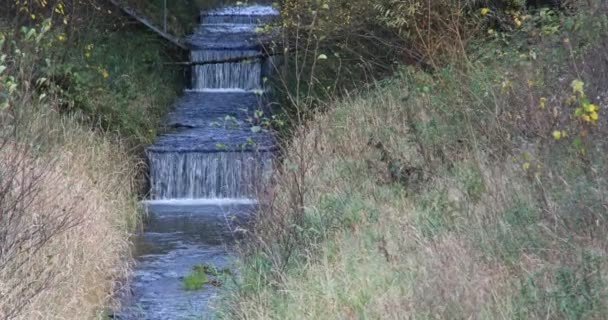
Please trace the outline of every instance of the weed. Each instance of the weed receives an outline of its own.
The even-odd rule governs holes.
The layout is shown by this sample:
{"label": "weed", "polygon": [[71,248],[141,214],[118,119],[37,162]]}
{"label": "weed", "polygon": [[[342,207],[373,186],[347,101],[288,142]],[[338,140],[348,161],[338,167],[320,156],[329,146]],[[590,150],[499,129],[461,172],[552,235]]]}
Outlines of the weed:
{"label": "weed", "polygon": [[182,283],[185,290],[189,291],[193,291],[202,289],[204,284],[207,284],[209,281],[205,268],[201,266],[195,266],[189,274],[183,278]]}

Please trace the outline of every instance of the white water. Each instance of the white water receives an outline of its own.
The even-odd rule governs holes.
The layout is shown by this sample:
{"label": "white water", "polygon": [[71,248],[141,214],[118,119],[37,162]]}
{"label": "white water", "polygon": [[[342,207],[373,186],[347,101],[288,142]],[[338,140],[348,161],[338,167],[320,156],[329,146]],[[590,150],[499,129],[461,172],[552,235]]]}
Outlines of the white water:
{"label": "white water", "polygon": [[185,207],[192,206],[203,206],[207,205],[212,206],[237,205],[254,205],[258,203],[258,201],[254,199],[248,198],[211,198],[207,199],[175,199],[153,200],[145,200],[141,203],[146,206],[155,206],[164,205]]}
{"label": "white water", "polygon": [[250,93],[258,95],[263,94],[267,91],[258,89],[249,90],[237,88],[206,88],[204,89],[186,89],[185,92],[191,92],[212,93]]}
{"label": "white water", "polygon": [[195,65],[193,73],[193,89],[199,90],[214,89],[233,89],[252,90],[261,89],[262,68],[260,62],[248,63],[237,63],[220,63],[199,65]]}
{"label": "white water", "polygon": [[155,200],[164,199],[204,199],[227,198],[253,198],[256,194],[256,187],[260,186],[263,181],[267,180],[266,175],[272,170],[272,155],[268,153],[238,152],[168,152],[150,154],[150,169],[151,199]]}
{"label": "white water", "polygon": [[191,58],[192,62],[203,63],[211,61],[211,63],[201,64],[196,64],[193,71],[192,88],[196,90],[217,89],[233,89],[252,90],[261,89],[262,85],[262,67],[260,59],[248,59],[240,61],[217,63],[219,61],[229,60],[241,57],[255,57],[260,55],[260,51],[246,50],[200,50],[191,52]]}
{"label": "white water", "polygon": [[271,16],[280,14],[278,10],[272,6],[262,5],[251,5],[247,6],[240,6],[220,8],[203,13],[209,15],[220,15],[218,16],[227,15],[238,15],[261,16]]}

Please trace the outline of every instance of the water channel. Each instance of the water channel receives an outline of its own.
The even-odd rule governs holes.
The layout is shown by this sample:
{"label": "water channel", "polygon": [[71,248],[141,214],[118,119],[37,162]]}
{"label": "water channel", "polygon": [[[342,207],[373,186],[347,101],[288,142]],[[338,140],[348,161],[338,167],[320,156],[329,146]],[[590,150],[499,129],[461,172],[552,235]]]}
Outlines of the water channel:
{"label": "water channel", "polygon": [[121,319],[204,319],[212,317],[211,305],[221,289],[221,283],[210,273],[209,280],[196,290],[187,290],[183,280],[196,269],[202,267],[214,270],[231,270],[231,244],[239,235],[240,226],[246,222],[256,208],[256,192],[271,173],[276,146],[272,133],[253,128],[249,120],[254,111],[268,109],[264,79],[270,75],[272,60],[262,54],[263,42],[257,28],[275,18],[278,13],[272,6],[248,5],[221,8],[201,13],[200,26],[187,40],[191,50],[191,85],[178,100],[167,117],[167,124],[171,130],[146,149],[150,173],[150,197],[143,204],[148,214],[145,230],[136,240],[136,263],[133,277],[121,311],[116,316]]}

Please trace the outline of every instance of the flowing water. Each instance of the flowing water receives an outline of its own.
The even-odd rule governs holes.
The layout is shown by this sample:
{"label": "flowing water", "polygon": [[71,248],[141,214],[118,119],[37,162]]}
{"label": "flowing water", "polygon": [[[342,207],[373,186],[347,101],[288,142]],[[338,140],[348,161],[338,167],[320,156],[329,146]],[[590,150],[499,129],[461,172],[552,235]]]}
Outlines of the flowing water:
{"label": "flowing water", "polygon": [[[136,252],[137,262],[130,287],[123,300],[123,309],[115,317],[122,319],[202,319],[212,317],[210,303],[217,295],[222,283],[212,281],[204,284],[200,290],[186,290],[184,280],[198,265],[219,270],[230,270],[230,244],[239,234],[240,227],[255,209],[255,194],[271,172],[276,144],[272,134],[253,129],[247,120],[255,110],[268,110],[264,95],[264,79],[269,73],[267,59],[261,57],[262,38],[255,28],[275,18],[277,13],[271,6],[240,6],[219,9],[202,14],[200,27],[188,39],[191,48],[192,74],[192,85],[177,102],[167,118],[167,125],[174,130],[160,137],[147,150],[150,172],[150,198],[142,204],[150,214],[144,231],[136,240]],[[219,280],[218,275],[208,274],[210,280]]]}

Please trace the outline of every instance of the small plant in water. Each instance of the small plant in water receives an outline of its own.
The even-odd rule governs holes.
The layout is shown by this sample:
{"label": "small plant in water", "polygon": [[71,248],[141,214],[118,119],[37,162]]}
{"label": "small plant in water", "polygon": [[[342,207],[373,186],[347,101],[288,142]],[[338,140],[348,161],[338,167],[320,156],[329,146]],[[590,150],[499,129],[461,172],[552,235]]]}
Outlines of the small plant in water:
{"label": "small plant in water", "polygon": [[203,269],[200,265],[196,265],[193,269],[190,274],[183,278],[182,282],[185,290],[190,291],[198,290],[202,289],[203,285],[209,282],[204,267]]}
{"label": "small plant in water", "polygon": [[202,289],[204,284],[210,284],[214,286],[221,286],[223,281],[213,278],[208,278],[208,275],[214,277],[218,277],[227,275],[231,275],[233,273],[227,268],[219,269],[213,266],[208,265],[204,264],[199,264],[194,266],[190,274],[182,279],[183,285],[185,290],[190,291],[198,290]]}

